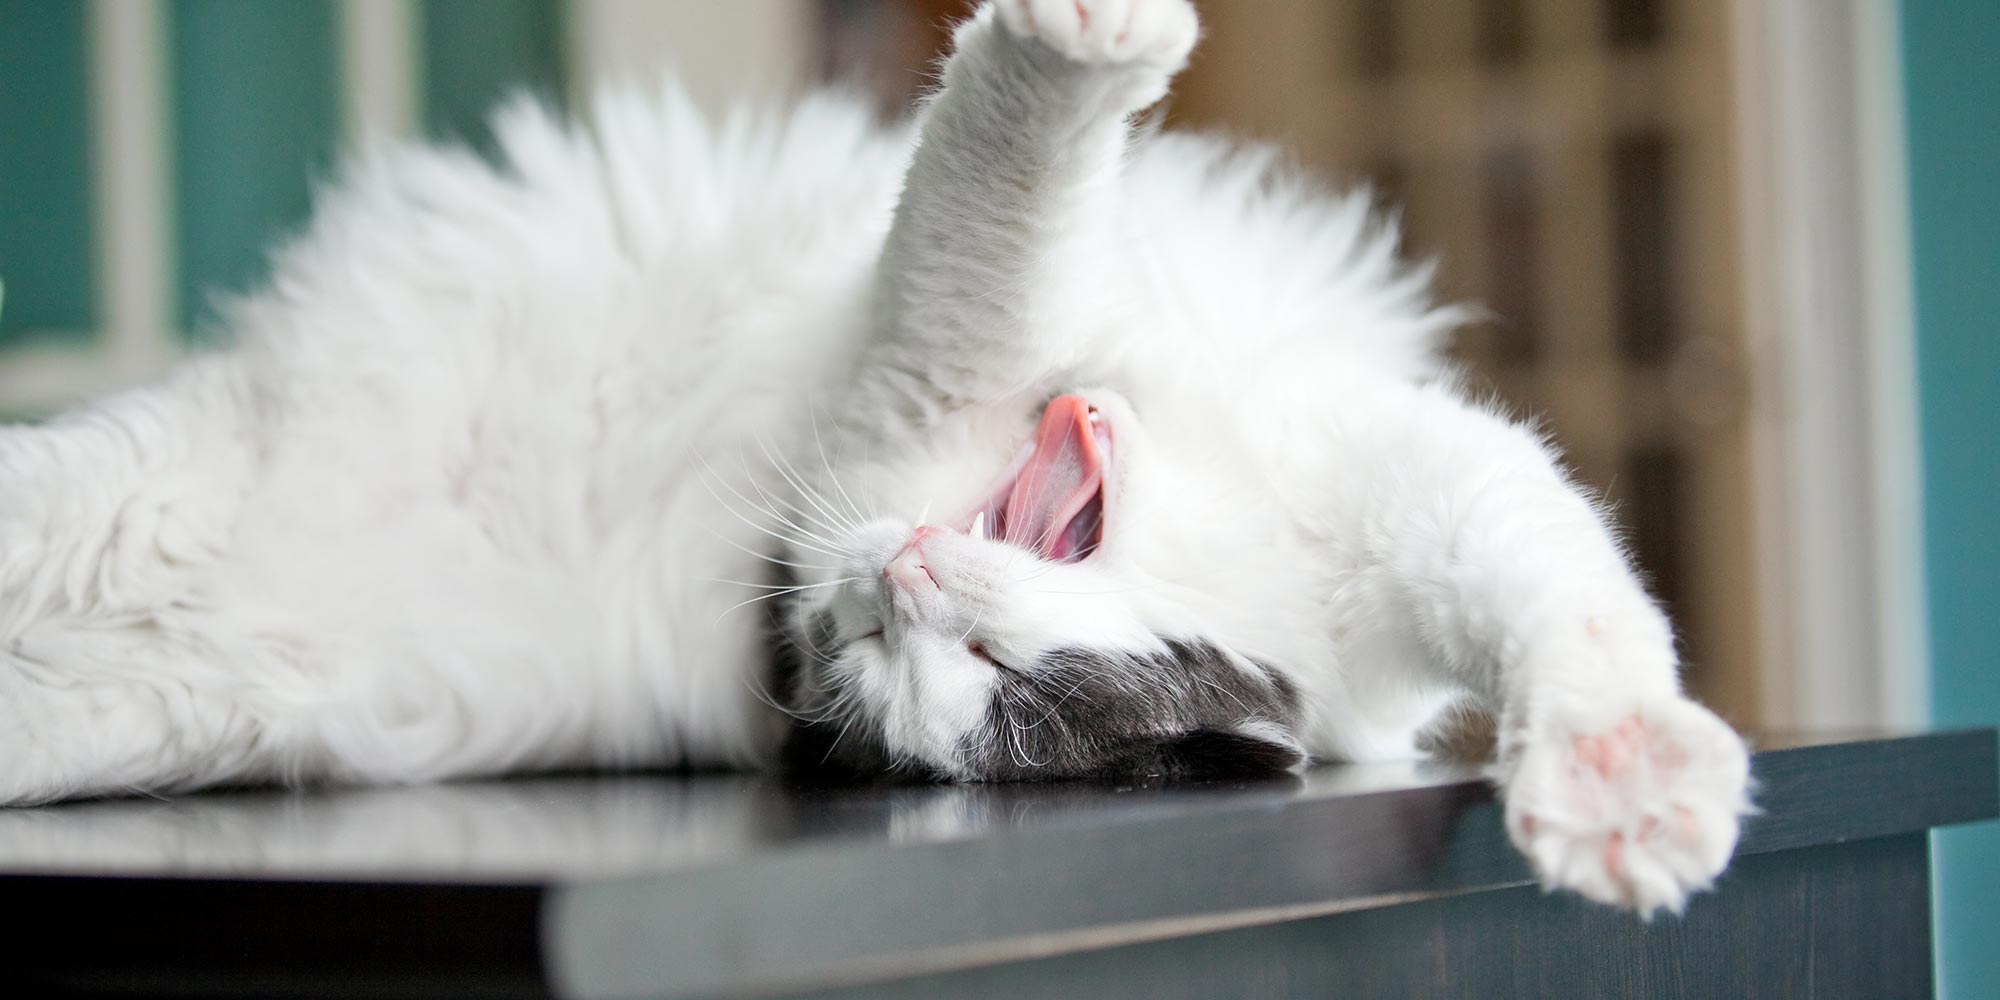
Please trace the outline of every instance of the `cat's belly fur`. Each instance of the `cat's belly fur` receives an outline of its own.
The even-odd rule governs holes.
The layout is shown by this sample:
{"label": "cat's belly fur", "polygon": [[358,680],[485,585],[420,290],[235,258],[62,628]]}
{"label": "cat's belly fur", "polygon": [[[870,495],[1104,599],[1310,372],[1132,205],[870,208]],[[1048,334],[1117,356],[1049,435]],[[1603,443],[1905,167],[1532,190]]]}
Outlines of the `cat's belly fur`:
{"label": "cat's belly fur", "polygon": [[[767,760],[782,726],[758,695],[768,661],[761,604],[734,609],[771,576],[747,550],[771,548],[741,517],[772,477],[764,448],[799,457],[869,325],[873,269],[907,157],[907,133],[875,127],[864,109],[823,98],[760,129],[710,135],[686,104],[610,98],[599,107],[597,141],[580,141],[537,113],[518,111],[499,130],[520,176],[507,178],[439,152],[409,151],[363,165],[278,263],[276,290],[245,301],[227,321],[239,344],[168,381],[41,429],[7,430],[0,456],[19,492],[0,514],[0,634],[21,671],[55,665],[176,696],[197,687],[228,712],[192,710],[175,725],[231,729],[290,754],[284,770],[396,781],[539,766],[689,763],[749,765]],[[1185,324],[1248,307],[1202,285],[1209,264],[1288,252],[1272,233],[1228,228],[1241,210],[1223,197],[1202,201],[1221,147],[1180,138],[1136,153],[1128,185],[1164,282],[1177,288],[1167,321]],[[1335,656],[1319,654],[1328,674],[1313,682],[1321,753],[1349,757],[1399,754],[1442,693],[1405,691],[1378,698],[1342,689]],[[1314,344],[1395,379],[1422,375],[1432,362],[1416,333],[1344,342],[1321,332],[1356,325],[1314,315]],[[1232,322],[1226,338],[1246,354],[1284,349],[1298,322]],[[13,720],[18,727],[77,725],[66,718]],[[125,663],[178,663],[176,670],[136,673]],[[1377,642],[1353,644],[1352,656],[1384,654]]]}

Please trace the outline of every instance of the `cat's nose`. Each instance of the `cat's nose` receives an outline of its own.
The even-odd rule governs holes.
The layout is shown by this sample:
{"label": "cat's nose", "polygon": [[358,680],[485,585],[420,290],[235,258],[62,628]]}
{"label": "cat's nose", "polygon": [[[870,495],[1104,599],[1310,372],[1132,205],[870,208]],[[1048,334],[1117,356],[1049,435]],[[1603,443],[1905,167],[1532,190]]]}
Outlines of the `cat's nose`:
{"label": "cat's nose", "polygon": [[919,526],[899,553],[884,567],[882,574],[885,581],[894,586],[915,593],[940,590],[941,586],[928,567],[922,543],[928,536],[945,533],[945,529],[928,526]]}

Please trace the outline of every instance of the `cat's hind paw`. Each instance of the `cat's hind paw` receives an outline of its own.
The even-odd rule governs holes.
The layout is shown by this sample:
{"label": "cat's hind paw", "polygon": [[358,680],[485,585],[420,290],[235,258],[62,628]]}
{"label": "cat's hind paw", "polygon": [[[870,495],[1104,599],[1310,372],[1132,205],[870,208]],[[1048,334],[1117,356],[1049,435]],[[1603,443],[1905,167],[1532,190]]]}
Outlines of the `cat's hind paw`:
{"label": "cat's hind paw", "polygon": [[1662,909],[1679,913],[1691,893],[1707,888],[1728,862],[1737,841],[1740,817],[1748,812],[1748,755],[1740,738],[1709,710],[1685,698],[1670,698],[1609,715],[1596,725],[1553,725],[1524,739],[1503,780],[1507,831],[1547,887],[1571,889],[1594,901],[1629,908],[1647,917]]}
{"label": "cat's hind paw", "polygon": [[1147,65],[1171,74],[1183,66],[1199,34],[1198,18],[1190,0],[997,0],[998,13],[1006,28],[1017,37],[1035,40],[1078,64],[1118,66]]}

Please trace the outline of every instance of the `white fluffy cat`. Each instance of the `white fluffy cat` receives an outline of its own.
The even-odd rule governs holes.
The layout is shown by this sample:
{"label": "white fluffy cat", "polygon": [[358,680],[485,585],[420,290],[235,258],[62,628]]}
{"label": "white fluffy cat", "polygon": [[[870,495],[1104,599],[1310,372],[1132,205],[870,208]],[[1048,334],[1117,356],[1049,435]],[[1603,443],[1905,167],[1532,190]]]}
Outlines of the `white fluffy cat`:
{"label": "white fluffy cat", "polygon": [[1678,907],[1726,865],[1746,803],[1747,755],[1734,733],[1679,691],[1673,635],[1595,511],[1533,433],[1463,399],[1437,352],[1459,314],[1430,304],[1425,274],[1394,261],[1395,238],[1359,196],[1335,197],[1272,169],[1270,153],[1182,135],[1134,135],[1127,121],[1162,96],[1198,34],[1188,0],[998,0],[960,27],[941,90],[910,131],[877,126],[859,104],[831,96],[709,123],[677,92],[602,95],[581,127],[518,104],[497,118],[504,169],[446,149],[380,151],[354,164],[307,234],[280,254],[271,288],[231,307],[232,344],[150,387],[0,437],[0,795],[8,803],[263,780],[401,782],[558,766],[771,765],[778,761],[975,780],[1136,772],[1200,774],[1406,756],[1442,708],[1473,698],[1497,711],[1507,828],[1546,882],[1643,912]]}

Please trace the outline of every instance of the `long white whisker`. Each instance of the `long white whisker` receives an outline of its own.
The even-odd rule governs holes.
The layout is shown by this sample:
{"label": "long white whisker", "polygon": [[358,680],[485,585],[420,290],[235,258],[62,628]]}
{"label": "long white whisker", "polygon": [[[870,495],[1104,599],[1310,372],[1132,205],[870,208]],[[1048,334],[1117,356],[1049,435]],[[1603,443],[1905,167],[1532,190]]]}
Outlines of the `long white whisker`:
{"label": "long white whisker", "polygon": [[820,763],[823,765],[829,760],[848,730],[858,718],[858,714],[850,716],[828,748]]}
{"label": "long white whisker", "polygon": [[764,686],[760,680],[746,673],[742,678],[744,684],[760,702],[789,717],[810,724],[824,721],[825,716],[813,717],[802,711],[790,708],[782,704]]}
{"label": "long white whisker", "polygon": [[774,450],[768,442],[760,436],[757,441],[767,460],[794,489],[823,516],[816,517],[813,513],[789,504],[802,516],[814,521],[826,530],[851,533],[858,527],[825,504],[782,455]]}
{"label": "long white whisker", "polygon": [[1026,730],[1015,722],[1004,697],[1001,702],[1003,715],[1012,731],[1010,735],[1011,748],[1017,762],[1024,767],[1040,767],[1045,765],[1047,761],[1035,761],[1026,753],[1023,735]]}
{"label": "long white whisker", "polygon": [[[840,664],[836,658],[819,649],[817,645],[811,641],[811,629],[800,629],[802,641],[794,644],[803,648],[821,665],[831,668],[838,668]],[[820,688],[820,693],[825,694],[824,690]]]}
{"label": "long white whisker", "polygon": [[829,546],[838,547],[832,539],[824,537],[820,532],[799,523],[776,508],[775,504],[782,503],[805,520],[824,530],[838,532],[843,529],[825,523],[786,498],[775,499],[766,492],[749,470],[746,459],[739,453],[739,463],[751,487],[765,502],[767,510],[787,526],[802,535]]}
{"label": "long white whisker", "polygon": [[[711,477],[746,506],[760,511],[797,529],[775,511],[756,503],[739,491],[709,463],[705,456],[696,451],[695,457],[704,467],[703,486],[717,502],[738,519],[759,531],[789,545],[808,549],[840,559],[850,558],[852,554],[843,547],[808,532],[799,532],[820,545],[809,544],[805,541],[779,532],[745,514],[718,493],[710,482]],[[746,478],[751,478],[745,469]]]}
{"label": "long white whisker", "polygon": [[[766,509],[779,523],[794,533],[799,538],[816,544],[825,549],[837,550],[843,557],[850,554],[845,546],[815,530],[799,523],[773,507]],[[751,488],[768,501],[772,498],[753,482]]]}
{"label": "long white whisker", "polygon": [[[851,553],[831,549],[808,543],[800,539],[780,532],[744,514],[726,501],[709,486],[704,475],[704,486],[723,508],[751,528],[774,539],[793,547],[805,549],[843,560],[851,557]],[[756,506],[746,498],[742,498],[745,503]]]}
{"label": "long white whisker", "polygon": [[[793,593],[852,582],[852,578],[824,583],[807,585],[778,590],[748,599],[726,609],[716,618],[717,625],[732,612],[752,604]],[[731,581],[719,581],[727,583]]]}
{"label": "long white whisker", "polygon": [[812,422],[812,430],[816,448],[827,476],[855,519],[857,525],[865,520],[860,509],[843,485],[828,458],[820,432],[817,406],[809,406]]}
{"label": "long white whisker", "polygon": [[1029,728],[1039,727],[1055,714],[1067,701],[1085,685],[1091,681],[1104,676],[1104,672],[1100,670],[1087,674],[1081,678],[1059,699],[1049,707],[1048,711]]}
{"label": "long white whisker", "polygon": [[972,621],[965,633],[961,635],[958,644],[962,645],[966,644],[973,631],[976,630],[985,609],[983,602],[977,611],[976,611]]}
{"label": "long white whisker", "polygon": [[780,460],[789,472],[790,477],[804,496],[820,510],[850,533],[859,529],[861,522],[843,511],[814,483],[787,458],[780,455]]}
{"label": "long white whisker", "polygon": [[784,584],[765,584],[711,577],[688,577],[687,579],[703,582],[727,584],[749,588],[787,592],[817,589],[852,582],[859,577],[848,577],[837,580],[805,584],[788,585]]}
{"label": "long white whisker", "polygon": [[755,550],[734,541],[721,533],[710,528],[705,530],[722,542],[744,553],[769,563],[793,568],[809,570],[835,571],[840,567],[816,564],[807,564],[785,560]]}

